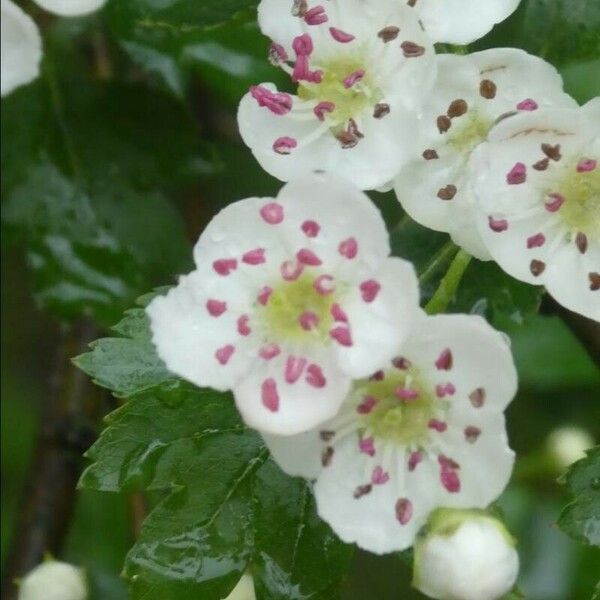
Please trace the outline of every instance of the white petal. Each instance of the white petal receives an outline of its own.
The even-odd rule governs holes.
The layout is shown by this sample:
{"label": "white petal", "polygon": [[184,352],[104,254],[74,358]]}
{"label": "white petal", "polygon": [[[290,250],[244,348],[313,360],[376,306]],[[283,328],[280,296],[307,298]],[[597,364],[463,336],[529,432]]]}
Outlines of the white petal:
{"label": "white petal", "polygon": [[[481,260],[489,260],[491,256],[475,226],[475,199],[472,192],[468,162],[473,148],[484,139],[488,130],[497,119],[524,106],[533,107],[555,106],[573,108],[576,102],[562,90],[562,81],[554,66],[521,50],[507,48],[489,50],[464,56],[452,55],[438,55],[438,76],[435,95],[431,95],[424,108],[420,133],[418,158],[405,166],[395,180],[395,188],[398,199],[411,217],[421,224],[434,230],[448,232],[456,243]],[[448,131],[443,133],[438,126],[438,117],[445,116],[453,102],[464,101],[467,111],[464,115],[452,117]],[[495,86],[493,97],[481,95],[480,87],[484,79]],[[468,127],[473,127],[473,133],[467,138]],[[469,124],[479,122],[476,129]],[[434,151],[437,158],[431,158]]]}
{"label": "white petal", "polygon": [[425,26],[427,32],[434,41],[456,44],[468,44],[482,37],[491,30],[493,26],[507,18],[518,6],[520,0],[487,0],[483,3],[479,0],[418,0],[416,8]]}
{"label": "white petal", "polygon": [[[286,352],[270,360],[256,363],[251,371],[233,387],[237,406],[247,424],[263,432],[279,435],[293,435],[306,431],[331,418],[335,415],[350,389],[351,380],[339,370],[336,362],[326,350],[318,348],[304,354],[298,353],[294,356],[307,361],[300,377],[293,383],[288,383],[285,376],[286,366],[290,353]],[[309,383],[309,365],[317,365],[326,381],[325,385],[317,387]]]}
{"label": "white petal", "polygon": [[[208,386],[221,390],[231,389],[238,379],[252,368],[252,362],[258,360],[253,338],[240,336],[237,332],[237,320],[245,311],[246,304],[249,300],[247,291],[236,278],[208,279],[195,271],[181,278],[178,285],[170,290],[166,295],[155,298],[146,309],[150,318],[154,344],[160,357],[166,364],[169,370],[199,386]],[[227,303],[226,311],[218,316],[210,316],[206,304],[211,299]],[[221,364],[216,353],[229,345],[235,348],[225,364]]]}
{"label": "white petal", "polygon": [[400,258],[392,257],[385,261],[381,269],[364,282],[372,282],[381,287],[374,299],[370,300],[363,284],[356,285],[342,305],[348,316],[353,344],[349,346],[339,346],[337,350],[341,368],[350,375],[355,378],[368,376],[386,364],[395,356],[412,329],[418,313],[418,284],[412,264]]}
{"label": "white petal", "polygon": [[0,91],[1,95],[5,96],[15,89],[34,80],[39,74],[39,66],[42,54],[42,47],[41,38],[37,27],[33,20],[19,7],[10,0],[2,0],[0,7],[1,15],[1,59],[0,74],[1,78]]}
{"label": "white petal", "polygon": [[101,8],[106,2],[106,0],[35,0],[37,4],[47,11],[63,16],[78,16],[88,14]]}
{"label": "white petal", "polygon": [[[349,435],[339,444],[335,445],[330,465],[323,469],[315,484],[314,491],[317,502],[319,516],[329,523],[339,537],[347,543],[355,543],[360,547],[373,553],[380,554],[401,550],[411,546],[418,531],[424,524],[429,513],[435,505],[435,499],[431,493],[432,481],[428,479],[425,489],[415,488],[413,484],[416,472],[425,473],[428,467],[422,462],[414,473],[407,473],[396,457],[392,458],[389,463],[394,468],[385,468],[390,480],[380,485],[373,485],[369,492],[357,498],[356,493],[359,487],[370,484],[373,469],[380,465],[379,456],[372,457],[359,453],[356,437]],[[410,502],[412,515],[406,523],[400,524],[396,514],[396,504],[402,500]]]}
{"label": "white petal", "polygon": [[327,430],[327,422],[318,429],[313,429],[297,435],[289,436],[284,436],[262,433],[263,438],[273,458],[284,472],[294,477],[299,476],[309,479],[315,479],[321,471],[322,444],[318,434],[320,430]]}

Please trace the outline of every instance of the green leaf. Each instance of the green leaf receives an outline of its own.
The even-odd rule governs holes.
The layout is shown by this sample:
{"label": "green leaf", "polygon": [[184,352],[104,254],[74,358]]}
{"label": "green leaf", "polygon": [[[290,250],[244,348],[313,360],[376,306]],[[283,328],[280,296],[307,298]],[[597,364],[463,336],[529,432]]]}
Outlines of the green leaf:
{"label": "green leaf", "polygon": [[587,452],[587,456],[572,465],[565,477],[567,487],[575,499],[564,508],[558,520],[558,525],[566,534],[583,543],[595,546],[600,546],[600,445]]}
{"label": "green leaf", "polygon": [[512,324],[522,324],[529,317],[537,313],[543,292],[542,288],[521,282],[504,273],[496,263],[473,260],[463,277],[454,300],[449,307],[449,311],[482,315],[498,328],[505,329]]}
{"label": "green leaf", "polygon": [[549,61],[556,65],[562,65],[573,61],[600,57],[600,4],[595,0],[524,0],[517,11],[508,19],[495,28],[493,32],[475,45],[477,49],[504,46],[520,47]]}
{"label": "green leaf", "polygon": [[[105,324],[113,322],[142,291],[190,268],[191,254],[182,218],[169,198],[209,168],[206,150],[200,143],[191,116],[168,95],[137,86],[89,80],[69,64],[74,41],[55,40],[50,35],[43,81],[2,101],[8,112],[3,120],[2,141],[3,195],[2,220],[7,232],[25,243],[28,261],[32,269],[37,301],[63,319],[73,319],[86,314]],[[64,69],[55,69],[54,63],[63,60],[68,64]]]}
{"label": "green leaf", "polygon": [[254,529],[257,549],[255,553],[252,570],[258,595],[265,600],[287,600],[291,598],[310,598],[316,600],[333,600],[339,597],[340,583],[344,577],[352,554],[352,548],[342,543],[325,523],[317,516],[315,502],[309,484],[300,479],[291,479],[283,473],[274,462],[270,461],[261,468],[256,478]]}

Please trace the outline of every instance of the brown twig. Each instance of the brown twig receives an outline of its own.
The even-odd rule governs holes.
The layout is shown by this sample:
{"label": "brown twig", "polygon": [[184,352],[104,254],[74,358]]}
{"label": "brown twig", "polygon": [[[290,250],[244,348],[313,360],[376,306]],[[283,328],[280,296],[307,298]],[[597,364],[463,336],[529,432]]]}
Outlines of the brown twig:
{"label": "brown twig", "polygon": [[46,554],[59,555],[68,530],[76,495],[76,484],[82,468],[82,454],[95,439],[97,423],[105,411],[107,395],[92,384],[88,377],[72,365],[69,359],[87,349],[87,344],[98,336],[98,330],[88,322],[78,324],[62,333],[57,355],[57,365],[44,403],[35,454],[24,490],[11,546],[3,574],[2,589],[2,600],[14,600],[18,592],[15,581],[41,562]]}

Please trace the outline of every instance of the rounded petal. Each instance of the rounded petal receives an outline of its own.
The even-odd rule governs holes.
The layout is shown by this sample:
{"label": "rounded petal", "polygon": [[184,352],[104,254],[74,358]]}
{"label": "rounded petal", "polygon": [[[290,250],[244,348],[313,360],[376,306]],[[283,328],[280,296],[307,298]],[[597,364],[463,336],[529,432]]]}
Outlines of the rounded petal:
{"label": "rounded petal", "polygon": [[368,376],[386,364],[394,357],[410,333],[419,312],[418,302],[419,298],[418,282],[412,264],[400,258],[393,257],[386,260],[380,270],[353,288],[343,302],[343,308],[348,317],[352,339],[352,345],[339,345],[337,351],[341,368],[354,378]]}
{"label": "rounded petal", "polygon": [[39,69],[42,53],[42,43],[38,29],[34,21],[19,7],[10,0],[2,0],[0,7],[1,17],[1,39],[0,94],[5,96],[15,89],[32,81],[39,75]]}
{"label": "rounded petal", "polygon": [[[231,389],[240,378],[247,373],[258,359],[255,342],[252,337],[241,336],[237,330],[237,321],[245,309],[246,289],[233,278],[212,279],[207,287],[207,280],[197,270],[180,278],[179,284],[163,296],[156,297],[146,309],[151,323],[152,339],[159,355],[169,370],[201,387],[208,386],[222,391]],[[215,308],[209,311],[211,301],[216,303]]]}
{"label": "rounded petal", "polygon": [[[262,432],[285,436],[297,434],[310,429],[331,418],[335,415],[350,389],[351,381],[345,374],[340,371],[336,363],[326,351],[316,349],[309,355],[294,355],[283,353],[274,358],[256,363],[251,371],[233,387],[236,404],[246,423]],[[288,376],[292,370],[296,370],[297,378]],[[315,375],[321,380],[316,382]]]}
{"label": "rounded petal", "polygon": [[[250,93],[246,94],[239,105],[238,122],[241,136],[263,168],[272,175],[283,181],[288,181],[305,173],[320,171],[330,172],[347,179],[361,189],[374,189],[386,183],[396,175],[399,166],[412,156],[412,144],[417,126],[416,114],[399,107],[383,119],[365,118],[362,134],[364,137],[352,148],[343,148],[340,142],[330,131],[328,126],[315,119],[308,119],[297,116],[294,110],[286,115],[273,114],[268,108],[259,106]],[[293,147],[286,154],[275,150],[277,140],[292,140]],[[261,84],[265,88],[274,89],[270,84]],[[299,111],[306,112],[300,101]]]}
{"label": "rounded petal", "polygon": [[[424,377],[434,386],[451,382],[455,388],[451,404],[452,410],[460,407],[473,412],[498,414],[504,410],[516,394],[517,386],[517,374],[507,337],[493,328],[481,317],[474,315],[438,315],[421,317],[415,326],[411,336],[405,345],[407,357],[418,366]],[[435,363],[446,350],[451,356],[451,368],[441,369]]]}
{"label": "rounded petal", "polygon": [[[339,537],[347,543],[356,543],[359,547],[377,554],[382,554],[405,549],[412,545],[419,530],[424,524],[429,513],[435,505],[430,489],[431,480],[422,491],[413,486],[414,473],[406,473],[395,456],[382,464],[377,454],[373,457],[359,453],[356,436],[348,436],[340,443],[335,445],[328,466],[323,469],[314,486],[314,490],[319,516],[329,523]],[[388,476],[387,482],[380,484],[372,484],[373,471],[381,466],[384,474]],[[424,474],[426,466],[423,462],[417,470]]]}
{"label": "rounded petal", "polygon": [[484,2],[477,0],[421,0],[416,3],[416,8],[427,32],[434,41],[455,44],[468,44],[482,37],[491,30],[493,26],[507,18],[518,6],[520,0],[488,0]]}
{"label": "rounded petal", "polygon": [[55,14],[68,17],[85,15],[100,9],[106,2],[106,0],[36,0],[36,3],[44,9]]}
{"label": "rounded petal", "polygon": [[284,472],[293,477],[299,476],[308,479],[315,479],[321,471],[322,443],[320,436],[320,430],[327,430],[326,422],[319,430],[314,429],[297,435],[284,436],[262,433],[263,438],[274,460]]}

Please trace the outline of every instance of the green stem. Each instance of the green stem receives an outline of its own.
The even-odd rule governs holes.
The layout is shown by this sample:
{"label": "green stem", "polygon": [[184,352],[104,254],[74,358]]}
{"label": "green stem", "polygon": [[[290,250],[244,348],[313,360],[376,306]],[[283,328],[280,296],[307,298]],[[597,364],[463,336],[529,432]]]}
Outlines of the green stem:
{"label": "green stem", "polygon": [[448,241],[437,251],[421,272],[419,276],[419,282],[422,284],[430,279],[430,278],[437,270],[444,263],[459,249],[452,241]]}
{"label": "green stem", "polygon": [[473,257],[461,249],[455,256],[446,273],[442,279],[436,291],[431,299],[425,307],[425,311],[429,314],[437,314],[445,311],[448,305],[454,297],[464,274]]}

